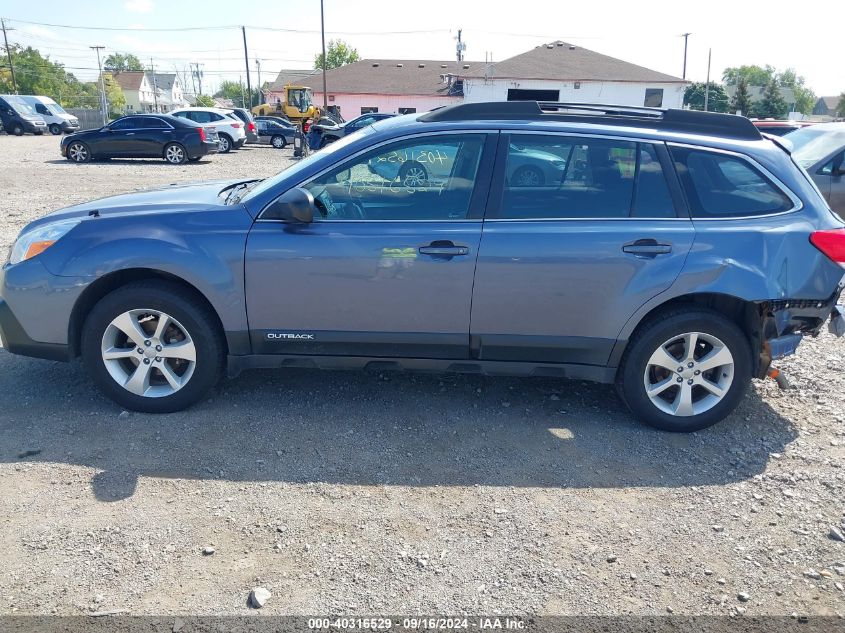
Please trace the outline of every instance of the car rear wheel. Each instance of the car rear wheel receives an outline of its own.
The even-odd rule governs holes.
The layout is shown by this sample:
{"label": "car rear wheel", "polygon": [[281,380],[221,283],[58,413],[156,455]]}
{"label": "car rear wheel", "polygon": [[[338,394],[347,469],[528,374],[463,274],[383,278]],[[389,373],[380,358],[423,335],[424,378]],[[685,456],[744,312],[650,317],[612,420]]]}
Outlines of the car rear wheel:
{"label": "car rear wheel", "polygon": [[751,378],[752,358],[748,339],[736,324],[715,311],[690,308],[662,314],[659,319],[654,319],[641,328],[629,344],[620,371],[619,392],[635,416],[647,424],[663,430],[675,432],[692,432],[711,426],[729,415],[739,403]]}
{"label": "car rear wheel", "polygon": [[202,301],[177,284],[154,280],[134,283],[115,290],[97,303],[88,316],[83,327],[81,346],[83,361],[92,379],[105,394],[124,408],[150,413],[163,413],[181,410],[197,402],[213,387],[221,375],[225,356],[224,343],[214,315]]}
{"label": "car rear wheel", "polygon": [[232,138],[225,134],[219,134],[219,141],[218,139],[219,151],[221,153],[229,153],[233,147],[233,143]]}
{"label": "car rear wheel", "polygon": [[278,135],[271,138],[271,144],[274,148],[281,149],[285,148],[286,142],[283,136]]}
{"label": "car rear wheel", "polygon": [[67,152],[67,159],[73,162],[80,163],[91,161],[91,156],[89,148],[84,143],[76,141],[71,143],[68,147]]}
{"label": "car rear wheel", "polygon": [[63,132],[62,131],[61,127],[57,124],[54,123],[49,126],[49,131],[54,135],[59,135]]}
{"label": "car rear wheel", "polygon": [[167,162],[171,164],[185,164],[188,160],[186,149],[181,144],[175,143],[171,143],[164,147],[164,157]]}

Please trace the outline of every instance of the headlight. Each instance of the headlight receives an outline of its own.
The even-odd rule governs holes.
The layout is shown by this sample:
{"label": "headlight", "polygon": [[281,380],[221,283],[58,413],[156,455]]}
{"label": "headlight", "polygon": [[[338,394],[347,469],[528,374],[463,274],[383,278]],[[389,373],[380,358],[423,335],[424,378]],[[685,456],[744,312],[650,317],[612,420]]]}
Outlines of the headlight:
{"label": "headlight", "polygon": [[35,228],[20,235],[12,248],[9,263],[13,265],[36,256],[45,251],[79,223],[78,219],[65,220],[43,225]]}

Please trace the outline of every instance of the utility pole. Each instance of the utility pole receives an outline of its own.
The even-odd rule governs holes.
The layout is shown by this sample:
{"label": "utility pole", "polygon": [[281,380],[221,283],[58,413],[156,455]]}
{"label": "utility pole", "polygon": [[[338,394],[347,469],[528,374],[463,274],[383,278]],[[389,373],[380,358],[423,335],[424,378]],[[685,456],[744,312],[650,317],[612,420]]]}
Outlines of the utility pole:
{"label": "utility pole", "polygon": [[705,92],[704,111],[707,112],[708,110],[709,96],[709,87],[711,66],[712,48],[710,48],[708,52],[708,61],[707,76],[706,81]]}
{"label": "utility pole", "polygon": [[202,80],[203,74],[200,68],[201,63],[194,63],[193,65],[195,68],[195,75],[197,80],[198,88],[198,94],[202,96]]}
{"label": "utility pole", "polygon": [[150,58],[151,66],[150,65],[151,71],[150,70],[153,84],[154,104],[155,112],[159,112],[159,107],[157,97],[157,83],[155,73],[154,63],[152,58]]}
{"label": "utility pole", "polygon": [[[18,91],[12,58],[11,51],[9,47],[7,36],[7,28],[3,19],[0,19],[0,25],[2,25],[2,29],[4,38],[4,42],[7,55],[9,63],[14,94],[18,94]],[[14,30],[9,28],[8,30]]]}
{"label": "utility pole", "polygon": [[254,61],[256,62],[258,77],[258,106],[263,102],[262,95],[261,70],[261,62],[259,58]]}
{"label": "utility pole", "polygon": [[247,93],[249,96],[249,107],[244,103],[244,107],[248,109],[252,107],[252,99],[251,86],[247,44],[245,26],[241,26],[242,30],[244,49],[246,72],[246,77]]}
{"label": "utility pole", "polygon": [[327,89],[326,70],[327,64],[325,40],[324,15],[323,0],[320,0],[321,22],[322,53],[323,62],[322,67],[323,93],[323,108],[324,114],[327,110]]}
{"label": "utility pole", "polygon": [[681,35],[685,38],[684,49],[683,69],[682,78],[686,79],[687,58],[688,38],[691,33],[688,32]]}
{"label": "utility pole", "polygon": [[465,48],[462,42],[462,29],[458,29],[456,52],[457,54],[457,61],[460,62],[463,60],[463,52]]}
{"label": "utility pole", "polygon": [[108,105],[106,97],[105,87],[100,55],[100,50],[104,49],[104,46],[90,46],[90,48],[96,51],[98,63],[98,67],[100,76],[101,100],[101,111],[104,127],[108,122],[107,115]]}

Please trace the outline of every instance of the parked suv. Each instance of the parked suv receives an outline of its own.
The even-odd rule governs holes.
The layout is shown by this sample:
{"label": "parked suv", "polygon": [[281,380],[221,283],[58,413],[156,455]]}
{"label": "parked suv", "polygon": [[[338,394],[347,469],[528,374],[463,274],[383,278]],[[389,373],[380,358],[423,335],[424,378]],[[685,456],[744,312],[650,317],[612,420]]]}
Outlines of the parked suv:
{"label": "parked suv", "polygon": [[233,108],[231,114],[233,115],[242,121],[244,125],[246,137],[246,143],[259,143],[259,135],[256,129],[256,122],[251,112],[244,108]]}
{"label": "parked suv", "polygon": [[[454,105],[415,117],[400,117],[372,124],[268,179],[171,187],[122,195],[63,209],[29,224],[20,234],[0,277],[0,332],[9,352],[63,361],[81,355],[94,383],[124,408],[150,412],[176,411],[199,401],[222,374],[263,367],[411,369],[569,378],[611,383],[636,417],[664,430],[692,431],[714,424],[735,409],[751,379],[767,377],[773,360],[794,352],[804,335],[816,335],[830,317],[830,329],[841,335],[845,322],[838,304],[845,272],[845,228],[785,149],[764,138],[745,117],[689,111],[508,102]],[[380,163],[423,165],[428,176],[411,182],[369,168]],[[513,177],[528,155],[555,164],[541,181]]]}
{"label": "parked suv", "polygon": [[239,149],[246,141],[246,133],[244,124],[230,109],[194,107],[172,110],[171,115],[193,121],[215,131],[219,138],[219,151],[226,154],[233,149]]}

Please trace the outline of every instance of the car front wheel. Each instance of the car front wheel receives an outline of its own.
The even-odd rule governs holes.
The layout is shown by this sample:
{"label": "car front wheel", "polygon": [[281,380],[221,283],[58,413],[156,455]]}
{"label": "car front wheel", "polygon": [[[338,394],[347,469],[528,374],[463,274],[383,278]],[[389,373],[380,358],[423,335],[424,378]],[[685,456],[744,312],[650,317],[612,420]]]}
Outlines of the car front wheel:
{"label": "car front wheel", "polygon": [[675,432],[692,432],[711,426],[729,415],[739,403],[750,381],[752,370],[752,356],[748,339],[738,326],[718,312],[690,307],[666,313],[644,325],[629,343],[620,372],[620,394],[635,416],[647,424],[663,430]]}
{"label": "car front wheel", "polygon": [[73,162],[80,163],[91,161],[91,154],[89,148],[83,142],[72,142],[67,149],[67,159]]}
{"label": "car front wheel", "polygon": [[92,379],[105,394],[124,408],[149,413],[163,413],[181,410],[197,402],[214,386],[222,372],[224,360],[224,344],[215,316],[204,302],[176,283],[154,280],[133,283],[113,291],[98,302],[88,316],[83,327],[81,346],[83,361]]}
{"label": "car front wheel", "polygon": [[54,123],[49,126],[49,131],[54,135],[59,135],[63,132],[62,131],[61,127],[57,124]]}

